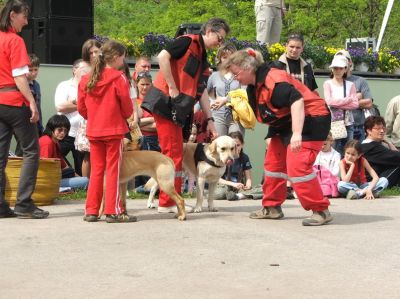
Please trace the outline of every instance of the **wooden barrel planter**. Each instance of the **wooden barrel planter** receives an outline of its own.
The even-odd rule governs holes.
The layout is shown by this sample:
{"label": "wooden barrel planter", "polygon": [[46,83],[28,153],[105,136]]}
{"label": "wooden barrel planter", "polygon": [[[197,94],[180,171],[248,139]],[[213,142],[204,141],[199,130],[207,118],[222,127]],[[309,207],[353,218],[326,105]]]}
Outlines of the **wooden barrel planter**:
{"label": "wooden barrel planter", "polygon": [[[38,171],[35,191],[32,195],[32,198],[35,204],[39,206],[47,205],[51,205],[59,194],[59,190],[61,177],[61,168],[59,159],[41,159],[39,161],[39,167]],[[9,157],[5,173],[6,178],[5,197],[11,206],[15,205],[20,175],[23,159],[18,157]]]}

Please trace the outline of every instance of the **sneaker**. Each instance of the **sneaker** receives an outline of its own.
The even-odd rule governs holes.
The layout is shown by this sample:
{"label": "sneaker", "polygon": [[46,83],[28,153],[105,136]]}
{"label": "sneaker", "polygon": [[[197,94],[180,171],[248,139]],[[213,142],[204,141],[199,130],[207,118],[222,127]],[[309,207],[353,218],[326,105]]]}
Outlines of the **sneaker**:
{"label": "sneaker", "polygon": [[304,219],[302,223],[304,227],[305,226],[318,226],[326,224],[333,220],[333,218],[330,213],[328,209],[327,209],[323,211],[313,211],[313,212],[312,216]]}
{"label": "sneaker", "polygon": [[131,215],[125,214],[112,214],[110,215],[106,215],[106,222],[109,223],[122,223],[135,222],[137,221],[137,217]]}
{"label": "sneaker", "polygon": [[357,192],[354,190],[349,190],[346,196],[346,199],[348,199],[352,200],[357,199],[359,198]]}
{"label": "sneaker", "polygon": [[235,201],[239,200],[239,199],[238,195],[234,192],[232,191],[228,191],[226,195],[226,199],[229,201]]}
{"label": "sneaker", "polygon": [[[178,210],[176,205],[167,207],[158,206],[157,212],[158,210],[158,213],[178,213]],[[193,213],[194,208],[190,206],[185,205],[185,209],[186,213]]]}
{"label": "sneaker", "polygon": [[49,212],[36,207],[35,208],[32,212],[22,212],[14,211],[14,212],[18,218],[23,219],[43,219],[48,217],[49,216]]}
{"label": "sneaker", "polygon": [[293,190],[291,187],[287,187],[287,192],[286,199],[290,200],[294,200],[295,198]]}
{"label": "sneaker", "polygon": [[8,208],[4,213],[0,213],[0,218],[10,218],[17,217],[17,216],[12,209]]}
{"label": "sneaker", "polygon": [[87,214],[89,215],[85,215],[83,218],[84,221],[89,222],[97,222],[99,218],[97,215]]}
{"label": "sneaker", "polygon": [[256,211],[251,213],[249,216],[252,219],[279,219],[283,217],[284,217],[284,215],[282,211],[281,206],[277,206],[275,207],[264,207],[259,210]]}

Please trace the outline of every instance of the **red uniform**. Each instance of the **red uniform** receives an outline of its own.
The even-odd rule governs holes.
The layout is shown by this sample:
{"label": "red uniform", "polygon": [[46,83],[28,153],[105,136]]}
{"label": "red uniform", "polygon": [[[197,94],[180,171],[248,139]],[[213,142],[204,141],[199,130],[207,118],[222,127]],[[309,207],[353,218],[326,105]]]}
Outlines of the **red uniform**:
{"label": "red uniform", "polygon": [[[182,127],[181,123],[174,122],[169,104],[162,97],[167,98],[169,95],[169,88],[161,71],[159,71],[154,81],[153,86],[146,96],[144,101],[141,105],[143,109],[150,111],[153,115],[155,120],[158,134],[159,142],[162,152],[174,161],[176,171],[175,186],[177,192],[181,193],[182,175],[183,145]],[[189,47],[183,56],[177,59],[170,59],[171,71],[177,88],[180,92],[179,96],[183,102],[187,101],[194,104],[198,97],[203,91],[206,86],[202,83],[208,74],[208,67],[206,51],[201,35],[186,35],[185,38],[190,37],[191,41]],[[163,207],[167,207],[175,205],[174,201],[161,191],[159,198],[159,206]],[[191,112],[194,110],[192,106]]]}
{"label": "red uniform", "polygon": [[16,85],[11,71],[25,66],[29,66],[30,62],[24,41],[20,36],[16,34],[14,30],[11,27],[8,32],[0,31],[0,47],[3,51],[0,56],[0,88],[10,88],[14,87],[15,91],[1,91],[0,104],[15,106],[21,106],[25,103],[29,108],[29,102],[20,92],[16,90]]}
{"label": "red uniform", "polygon": [[86,86],[89,80],[90,74],[83,77],[79,85],[78,94],[78,111],[87,121],[87,136],[90,142],[90,149],[91,173],[86,204],[86,215],[98,215],[103,193],[104,173],[106,176],[105,215],[120,214],[123,212],[119,192],[119,172],[122,155],[122,149],[123,145],[122,141],[124,134],[129,131],[126,119],[133,113],[133,106],[129,91],[129,83],[123,73],[112,68],[105,68],[102,72],[99,80],[94,88],[89,92],[86,91]]}
{"label": "red uniform", "polygon": [[[286,200],[286,180],[291,181],[294,190],[298,196],[300,202],[305,210],[324,211],[330,204],[323,194],[313,169],[314,162],[330,129],[330,113],[323,99],[312,92],[303,84],[289,76],[285,71],[261,67],[257,72],[257,84],[255,92],[256,101],[252,100],[252,105],[256,112],[259,121],[270,125],[268,136],[271,140],[264,160],[265,177],[263,187],[263,206],[270,207],[280,206]],[[295,152],[288,148],[292,134],[291,114],[290,105],[300,98],[304,98],[304,108],[305,118],[303,128],[301,149]],[[292,98],[290,102],[275,93],[278,87],[282,91],[286,89],[293,91],[284,94]]]}

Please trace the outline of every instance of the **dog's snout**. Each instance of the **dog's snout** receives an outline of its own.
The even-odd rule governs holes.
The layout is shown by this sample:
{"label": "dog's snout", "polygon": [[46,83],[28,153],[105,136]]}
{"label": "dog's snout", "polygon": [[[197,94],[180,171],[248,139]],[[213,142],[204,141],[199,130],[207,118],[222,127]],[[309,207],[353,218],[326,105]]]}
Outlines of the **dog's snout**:
{"label": "dog's snout", "polygon": [[232,165],[234,161],[232,160],[234,159],[227,159],[226,164],[228,166]]}

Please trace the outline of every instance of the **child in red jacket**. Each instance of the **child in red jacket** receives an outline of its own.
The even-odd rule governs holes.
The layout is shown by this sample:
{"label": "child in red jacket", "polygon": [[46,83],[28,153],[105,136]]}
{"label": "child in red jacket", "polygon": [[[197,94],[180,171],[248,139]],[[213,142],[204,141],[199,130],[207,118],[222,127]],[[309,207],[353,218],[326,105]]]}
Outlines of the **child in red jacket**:
{"label": "child in red jacket", "polygon": [[129,91],[129,83],[122,71],[118,71],[123,65],[127,49],[121,44],[114,41],[107,41],[101,48],[102,53],[96,59],[91,73],[83,77],[78,87],[78,111],[87,121],[87,134],[90,144],[91,153],[90,157],[92,168],[86,202],[86,207],[84,221],[93,222],[98,220],[99,209],[103,195],[103,183],[105,174],[105,212],[107,223],[132,222],[136,221],[136,217],[128,215],[123,209],[120,198],[119,189],[119,172],[122,156],[123,136],[129,131],[126,119],[133,113],[133,106]]}

